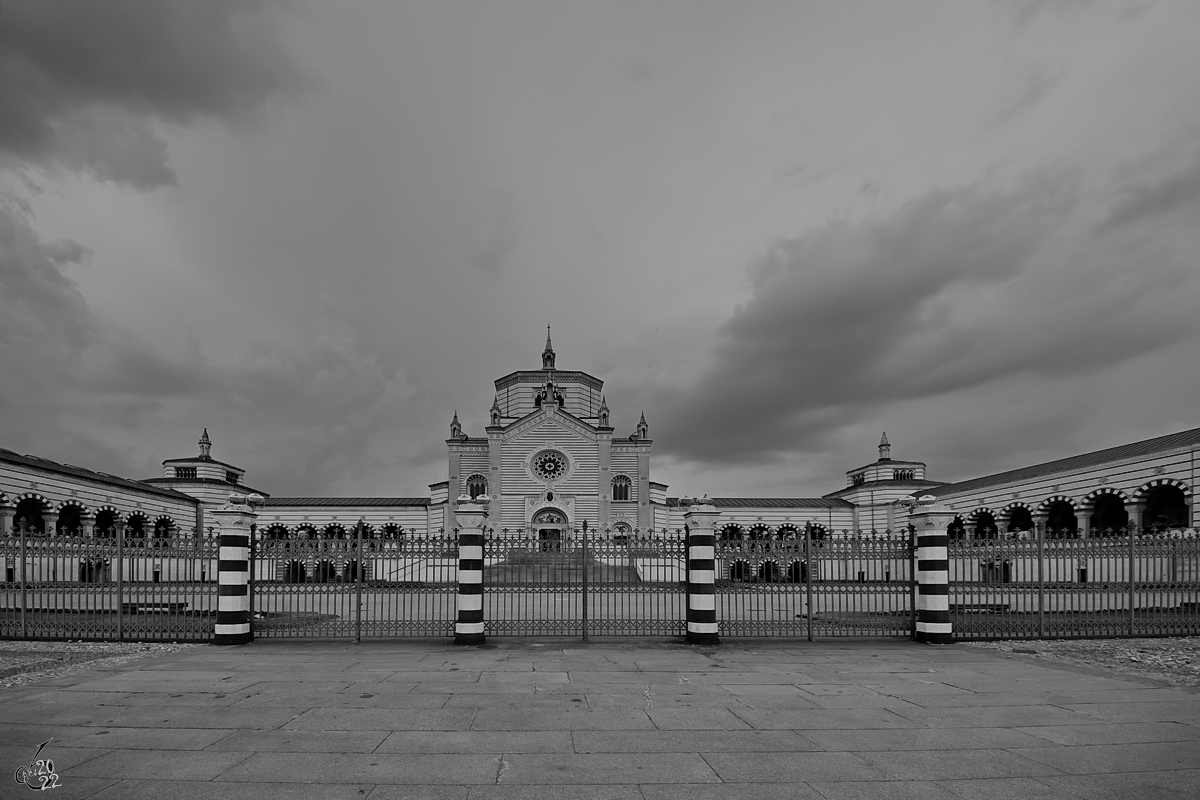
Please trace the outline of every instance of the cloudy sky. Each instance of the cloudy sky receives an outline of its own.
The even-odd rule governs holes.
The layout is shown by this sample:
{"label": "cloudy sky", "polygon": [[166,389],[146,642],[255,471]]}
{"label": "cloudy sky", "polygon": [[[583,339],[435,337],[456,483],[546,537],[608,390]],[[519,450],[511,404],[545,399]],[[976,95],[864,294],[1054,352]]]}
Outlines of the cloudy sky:
{"label": "cloudy sky", "polygon": [[446,473],[444,440],[455,409],[470,434],[482,435],[497,376],[538,365],[548,323],[561,366],[603,378],[618,434],[629,434],[644,410],[656,443],[652,476],[687,494],[814,496],[842,487],[846,470],[871,461],[885,429],[897,458],[927,460],[931,477],[950,481],[1200,426],[1200,4],[1194,2],[1060,3],[727,2],[471,3],[4,0],[0,8],[0,447],[133,477],[157,476],[163,459],[189,455],[207,425],[216,457],[247,467],[249,484],[275,495],[421,495]]}

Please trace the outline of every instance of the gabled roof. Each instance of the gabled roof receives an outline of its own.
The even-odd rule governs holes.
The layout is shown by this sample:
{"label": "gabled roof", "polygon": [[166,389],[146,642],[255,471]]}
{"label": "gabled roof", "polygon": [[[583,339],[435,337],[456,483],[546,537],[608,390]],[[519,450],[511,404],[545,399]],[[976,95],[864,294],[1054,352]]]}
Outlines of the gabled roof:
{"label": "gabled roof", "polygon": [[309,506],[332,507],[419,507],[430,505],[430,498],[390,497],[276,497],[266,499],[265,507],[292,507]]}
{"label": "gabled roof", "polygon": [[71,465],[51,461],[40,457],[20,454],[0,448],[0,461],[14,463],[93,481],[133,491],[155,494],[193,503],[199,502],[196,498],[176,490],[150,485],[141,481],[124,478]]}
{"label": "gabled roof", "polygon": [[974,490],[994,485],[1034,479],[1057,473],[1083,469],[1108,463],[1200,444],[1200,427],[1176,433],[1008,471],[941,486],[928,492],[936,496]]}
{"label": "gabled roof", "polygon": [[[718,508],[850,508],[854,506],[847,501],[835,498],[710,498],[713,505]],[[670,507],[679,507],[679,498],[667,497],[666,504]]]}

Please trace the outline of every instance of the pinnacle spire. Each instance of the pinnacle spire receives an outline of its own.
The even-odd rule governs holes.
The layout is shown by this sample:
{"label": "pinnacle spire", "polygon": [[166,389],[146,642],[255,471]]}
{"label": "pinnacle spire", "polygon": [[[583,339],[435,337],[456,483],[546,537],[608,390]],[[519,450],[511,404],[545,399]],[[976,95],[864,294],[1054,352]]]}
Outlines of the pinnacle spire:
{"label": "pinnacle spire", "polygon": [[200,457],[205,458],[211,457],[210,456],[211,441],[206,426],[198,443],[200,448]]}
{"label": "pinnacle spire", "polygon": [[555,353],[552,346],[551,339],[551,331],[549,323],[547,326],[547,336],[545,348],[542,355],[543,365],[543,369],[552,370],[555,368]]}
{"label": "pinnacle spire", "polygon": [[890,459],[890,444],[884,431],[879,444],[879,456],[880,460]]}

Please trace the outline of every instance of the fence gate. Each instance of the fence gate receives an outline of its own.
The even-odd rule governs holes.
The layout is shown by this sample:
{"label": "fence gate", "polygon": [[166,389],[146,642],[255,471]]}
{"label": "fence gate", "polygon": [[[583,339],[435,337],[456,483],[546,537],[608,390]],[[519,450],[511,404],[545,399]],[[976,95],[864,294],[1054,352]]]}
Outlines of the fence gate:
{"label": "fence gate", "polygon": [[256,638],[341,638],[452,637],[456,618],[458,549],[455,536],[421,537],[402,531],[398,538],[380,539],[360,526],[343,537],[267,539],[256,543],[252,555],[252,632]]}
{"label": "fence gate", "polygon": [[208,641],[213,638],[217,601],[217,540],[198,538],[191,531],[150,538],[99,534],[95,539],[74,535],[45,536],[20,527],[7,535],[0,534],[0,556],[4,563],[4,580],[0,587],[0,638],[141,641]]}
{"label": "fence gate", "polygon": [[717,548],[717,615],[719,635],[731,637],[871,637],[910,636],[915,628],[916,588],[910,532],[844,533],[839,539],[816,538],[800,529],[796,538],[758,539],[744,538],[719,540]]}
{"label": "fence gate", "polygon": [[682,636],[686,625],[686,557],[682,531],[652,531],[621,534],[584,527],[576,529],[558,528],[488,531],[484,546],[484,619],[486,636]]}

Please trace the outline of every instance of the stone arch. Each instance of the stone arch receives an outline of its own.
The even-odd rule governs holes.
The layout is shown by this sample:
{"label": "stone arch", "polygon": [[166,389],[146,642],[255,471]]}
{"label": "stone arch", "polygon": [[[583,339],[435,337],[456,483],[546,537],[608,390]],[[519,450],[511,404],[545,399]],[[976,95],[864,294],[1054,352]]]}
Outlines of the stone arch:
{"label": "stone arch", "polygon": [[973,510],[969,515],[967,521],[971,530],[972,538],[979,539],[997,538],[999,533],[999,525],[994,512],[990,507],[981,506]]}
{"label": "stone arch", "polygon": [[167,542],[178,534],[179,527],[173,518],[168,515],[164,514],[154,519],[152,526],[152,536],[157,546],[164,546]]}
{"label": "stone arch", "polygon": [[99,538],[115,538],[116,532],[116,528],[122,523],[121,514],[114,506],[105,504],[96,509],[95,536]]}
{"label": "stone arch", "polygon": [[1142,528],[1159,531],[1191,527],[1190,522],[1191,512],[1190,495],[1185,484],[1179,481],[1155,481],[1156,485],[1143,493],[1144,487],[1139,488],[1137,496],[1144,504],[1142,516]]}
{"label": "stone arch", "polygon": [[762,523],[757,523],[749,528],[747,532],[749,540],[767,540],[771,538],[771,533],[770,526]]}
{"label": "stone arch", "polygon": [[794,560],[789,563],[786,576],[787,582],[794,583],[806,583],[808,578],[808,570],[807,565],[804,561]]}
{"label": "stone arch", "polygon": [[1091,491],[1078,502],[1077,506],[1081,511],[1092,505],[1103,496],[1114,495],[1124,504],[1129,502],[1131,498],[1123,491],[1114,487],[1104,486]]}
{"label": "stone arch", "polygon": [[325,538],[335,538],[340,539],[346,537],[346,529],[341,523],[335,522],[331,522],[322,528],[321,535]]}
{"label": "stone arch", "polygon": [[1007,521],[1005,525],[1006,532],[1031,531],[1034,527],[1033,515],[1034,511],[1027,503],[1020,501],[1015,501],[1008,504],[1001,509],[1001,517]]}
{"label": "stone arch", "polygon": [[1073,499],[1065,495],[1057,494],[1048,497],[1042,500],[1037,507],[1037,513],[1045,516],[1047,536],[1052,537],[1078,537],[1078,520],[1076,516],[1077,505]]}
{"label": "stone arch", "polygon": [[140,510],[128,514],[125,519],[124,538],[127,540],[143,540],[148,538],[152,529],[148,516]]}
{"label": "stone arch", "polygon": [[69,499],[58,504],[55,510],[57,514],[56,532],[62,535],[83,535],[82,517],[88,513],[87,507],[82,503],[74,499]]}
{"label": "stone arch", "polygon": [[795,524],[787,523],[778,526],[776,532],[777,539],[785,540],[794,540],[802,538],[800,530]]}
{"label": "stone arch", "polygon": [[1080,509],[1089,513],[1088,528],[1100,537],[1123,535],[1129,524],[1127,504],[1129,499],[1125,492],[1112,487],[1101,487],[1087,494],[1080,503]]}
{"label": "stone arch", "polygon": [[732,562],[729,566],[729,579],[732,581],[744,582],[750,580],[754,573],[752,569],[751,565],[748,561],[739,559]]}
{"label": "stone arch", "polygon": [[1183,494],[1185,498],[1190,498],[1192,491],[1190,486],[1184,482],[1173,478],[1159,478],[1149,481],[1136,489],[1133,494],[1133,500],[1143,501],[1147,500],[1152,493],[1158,490],[1170,487],[1177,489]]}
{"label": "stone arch", "polygon": [[392,522],[383,525],[381,529],[381,538],[389,540],[401,540],[404,536],[404,530],[399,524]]}
{"label": "stone arch", "polygon": [[46,497],[36,492],[28,492],[16,497],[16,507],[13,517],[14,530],[18,529],[22,520],[26,523],[27,530],[32,533],[41,534],[47,533],[44,514],[50,511],[51,505]]}
{"label": "stone arch", "polygon": [[734,541],[742,541],[744,530],[738,523],[728,523],[721,528],[718,539],[725,542]]}
{"label": "stone arch", "polygon": [[814,541],[820,541],[826,539],[828,536],[828,530],[824,525],[817,523],[809,523],[808,528],[810,538]]}
{"label": "stone arch", "polygon": [[280,523],[274,523],[265,527],[262,531],[262,537],[266,540],[285,540],[290,539],[292,534],[288,527]]}

